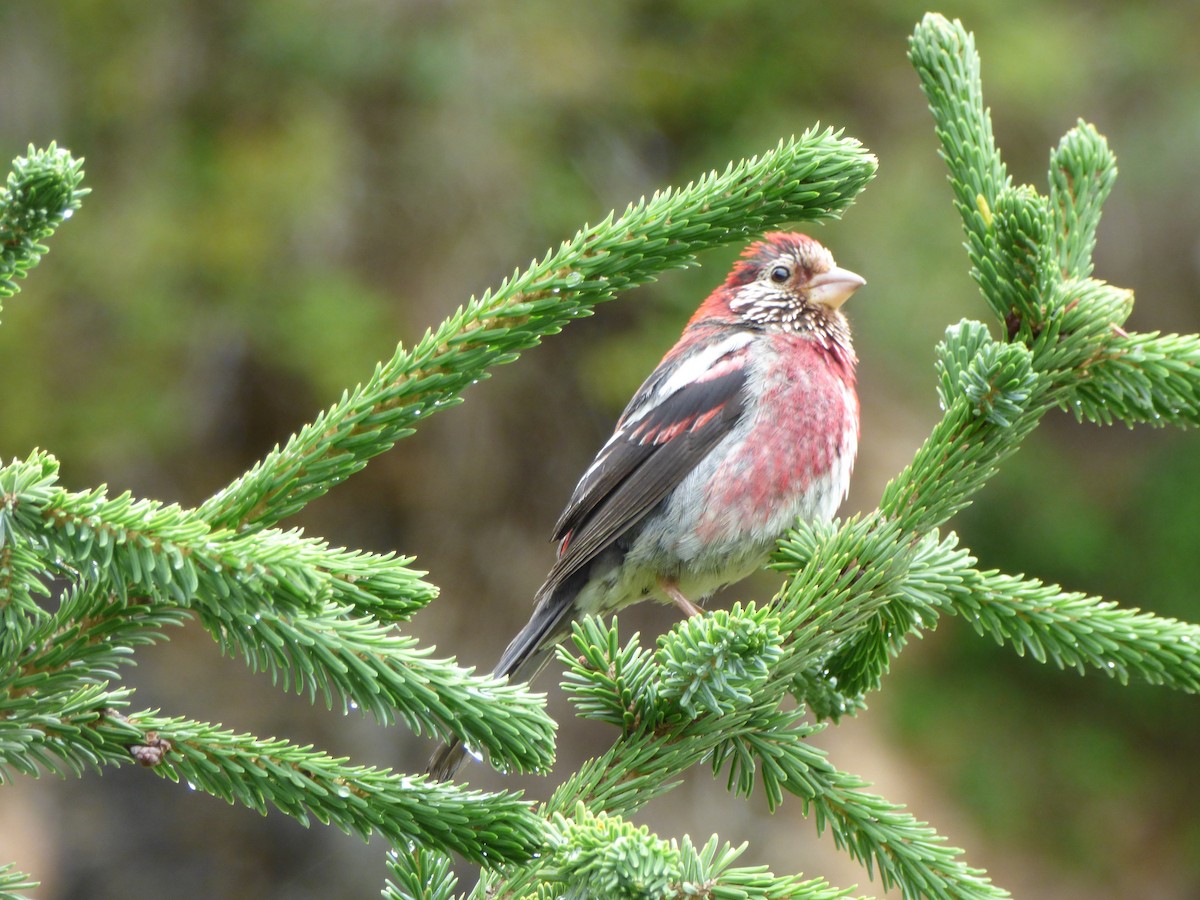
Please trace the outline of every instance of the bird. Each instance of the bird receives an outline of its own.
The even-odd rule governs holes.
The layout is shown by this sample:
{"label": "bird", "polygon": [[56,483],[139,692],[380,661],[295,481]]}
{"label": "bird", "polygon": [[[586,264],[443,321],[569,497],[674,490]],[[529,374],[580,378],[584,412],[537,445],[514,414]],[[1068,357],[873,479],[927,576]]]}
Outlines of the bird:
{"label": "bird", "polygon": [[[583,474],[553,530],[558,555],[534,600],[532,615],[502,654],[492,674],[512,680],[533,679],[577,620],[587,615],[606,615],[645,598],[675,604],[687,617],[703,613],[699,603],[718,589],[741,580],[766,563],[779,537],[798,520],[830,521],[847,494],[860,434],[855,355],[843,303],[866,282],[859,274],[837,266],[829,250],[812,237],[796,232],[770,232],[746,246],[725,279],[699,306],[678,340],[630,399],[612,434]],[[428,774],[437,781],[452,778],[467,752],[460,740],[443,742],[429,762]]]}

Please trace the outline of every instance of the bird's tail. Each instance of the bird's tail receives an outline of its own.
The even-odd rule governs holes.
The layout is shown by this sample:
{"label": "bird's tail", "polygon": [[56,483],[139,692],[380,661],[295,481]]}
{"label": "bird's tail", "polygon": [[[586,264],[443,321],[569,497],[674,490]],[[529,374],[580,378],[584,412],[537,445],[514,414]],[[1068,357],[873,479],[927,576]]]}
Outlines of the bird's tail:
{"label": "bird's tail", "polygon": [[[492,674],[496,677],[507,677],[511,680],[532,680],[548,662],[555,646],[568,632],[578,588],[569,580],[567,585],[544,585],[540,591],[530,620],[518,633],[504,651]],[[459,738],[454,738],[439,745],[427,767],[427,773],[437,781],[449,780],[464,760],[467,749]]]}
{"label": "bird's tail", "polygon": [[450,779],[461,765],[465,756],[466,749],[461,739],[457,738],[440,743],[432,756],[427,766],[427,774],[436,781],[446,781]]}

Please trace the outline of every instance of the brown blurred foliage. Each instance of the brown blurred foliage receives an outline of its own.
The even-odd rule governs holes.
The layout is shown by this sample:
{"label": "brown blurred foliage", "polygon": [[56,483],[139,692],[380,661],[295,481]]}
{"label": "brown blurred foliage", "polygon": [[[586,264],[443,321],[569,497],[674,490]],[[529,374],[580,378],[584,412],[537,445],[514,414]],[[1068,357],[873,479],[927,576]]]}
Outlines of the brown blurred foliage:
{"label": "brown blurred foliage", "polygon": [[[930,120],[905,55],[907,37],[926,7],[912,2],[756,2],[472,3],[450,0],[189,0],[31,3],[0,4],[0,158],[55,140],[85,158],[91,195],[18,297],[6,302],[0,336],[0,457],[46,446],[62,459],[64,482],[196,504],[389,356],[467,299],[613,207],[763,149],[817,121],[844,127],[880,156],[880,175],[842,222],[818,227],[840,262],[869,278],[850,309],[863,362],[864,444],[848,511],[870,507],[937,418],[930,350],[948,323],[986,314],[970,279]],[[989,647],[954,620],[904,654],[868,713],[822,737],[838,765],[874,780],[885,797],[910,804],[1018,897],[1194,897],[1200,894],[1200,730],[1195,699],[1061,672]],[[421,638],[472,664],[488,665],[523,617],[553,552],[544,540],[560,506],[621,406],[737,251],[732,248],[607,307],[512,365],[307,511],[297,523],[337,544],[414,553],[444,593],[415,623]],[[940,9],[975,30],[998,141],[1016,179],[1042,185],[1048,149],[1080,116],[1096,124],[1117,152],[1122,172],[1101,228],[1096,274],[1139,293],[1131,328],[1200,331],[1200,199],[1193,189],[1200,124],[1199,10],[1193,5],[967,0]],[[0,855],[44,879],[41,897],[373,897],[383,882],[383,847],[220,804],[134,768],[66,783],[24,782],[0,790]],[[1054,415],[956,526],[984,565],[1025,572],[1181,618],[1198,619],[1200,456],[1194,435],[1086,427]],[[307,705],[219,655],[203,633],[189,629],[143,655],[131,677],[143,705],[318,744],[363,762],[420,770],[429,742]],[[643,817],[662,834],[752,841],[746,859],[872,888],[791,805],[772,818],[700,773]],[[609,739],[604,729],[575,722],[548,677],[566,768]],[[670,624],[670,612],[646,608],[621,617],[649,637]],[[475,766],[467,777],[482,787],[521,784],[543,797],[554,781],[512,781]],[[766,575],[732,592],[762,600],[774,589]]]}

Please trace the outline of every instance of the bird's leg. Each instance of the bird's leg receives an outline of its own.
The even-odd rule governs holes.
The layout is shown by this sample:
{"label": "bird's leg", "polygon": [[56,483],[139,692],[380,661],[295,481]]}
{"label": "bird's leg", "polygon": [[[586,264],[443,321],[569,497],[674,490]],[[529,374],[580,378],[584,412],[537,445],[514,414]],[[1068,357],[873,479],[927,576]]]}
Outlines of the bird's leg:
{"label": "bird's leg", "polygon": [[681,592],[676,584],[663,578],[658,578],[658,585],[661,591],[688,617],[697,616],[703,613],[702,608],[695,604]]}

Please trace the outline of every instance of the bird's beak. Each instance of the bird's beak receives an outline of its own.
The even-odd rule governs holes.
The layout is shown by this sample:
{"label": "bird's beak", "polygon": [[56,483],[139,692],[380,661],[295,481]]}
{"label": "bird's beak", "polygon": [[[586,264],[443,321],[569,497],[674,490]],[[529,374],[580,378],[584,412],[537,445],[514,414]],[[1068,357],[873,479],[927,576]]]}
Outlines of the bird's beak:
{"label": "bird's beak", "polygon": [[853,272],[836,266],[827,271],[816,275],[809,280],[807,288],[810,301],[832,309],[837,309],[859,288],[866,284],[865,279]]}

